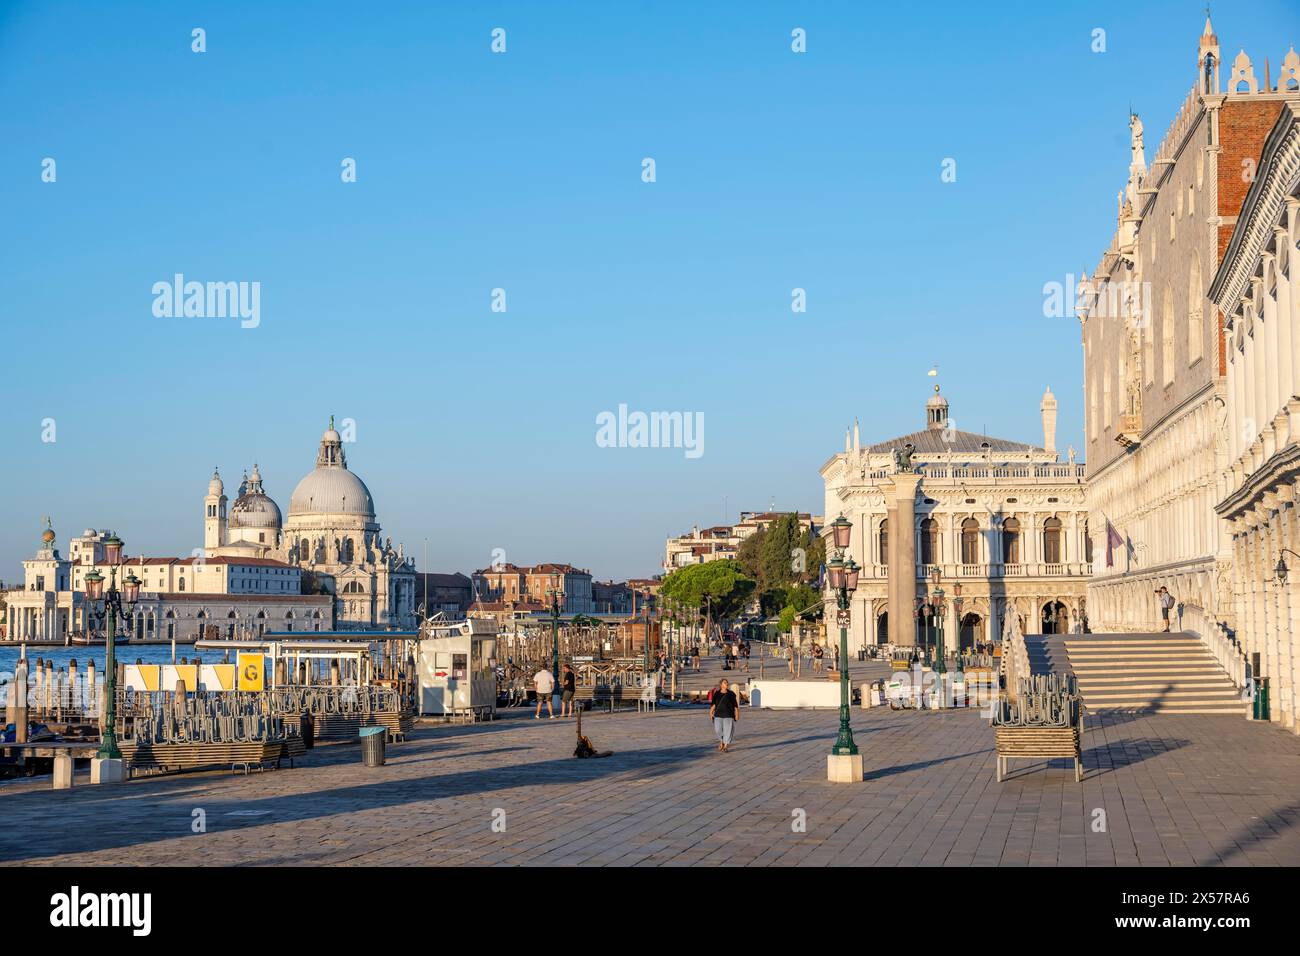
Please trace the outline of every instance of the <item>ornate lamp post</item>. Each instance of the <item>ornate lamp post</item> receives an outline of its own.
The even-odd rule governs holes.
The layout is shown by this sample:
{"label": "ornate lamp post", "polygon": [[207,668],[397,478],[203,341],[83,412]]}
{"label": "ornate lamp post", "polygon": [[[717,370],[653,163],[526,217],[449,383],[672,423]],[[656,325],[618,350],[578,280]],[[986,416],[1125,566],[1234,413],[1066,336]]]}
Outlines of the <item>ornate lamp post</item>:
{"label": "ornate lamp post", "polygon": [[107,617],[105,677],[105,725],[101,739],[101,745],[96,755],[97,759],[121,760],[122,756],[117,744],[115,725],[116,716],[115,697],[116,687],[115,644],[117,615],[131,616],[139,598],[140,582],[132,573],[123,578],[123,590],[119,592],[116,585],[116,575],[122,559],[123,542],[114,533],[104,540],[105,561],[110,567],[110,580],[108,590],[104,591],[104,577],[94,568],[86,577],[85,586],[90,615],[100,624]]}
{"label": "ornate lamp post", "polygon": [[840,723],[838,735],[828,759],[828,779],[832,782],[860,782],[862,778],[862,759],[852,735],[850,723],[850,706],[851,694],[848,673],[847,648],[851,594],[856,590],[860,569],[853,559],[844,560],[843,553],[849,546],[853,524],[841,515],[831,524],[833,543],[837,553],[828,564],[828,577],[831,588],[837,592],[838,621],[840,629]]}
{"label": "ornate lamp post", "polygon": [[941,674],[947,673],[944,661],[944,638],[943,617],[945,609],[944,598],[944,591],[941,585],[941,571],[936,565],[931,571],[931,590],[929,604],[932,619],[934,623],[936,640],[934,659],[934,668],[936,673]]}
{"label": "ornate lamp post", "polygon": [[552,673],[554,681],[559,682],[559,666],[558,623],[560,615],[559,599],[559,590],[552,588],[549,592],[551,599],[551,610],[552,652]]}
{"label": "ornate lamp post", "polygon": [[956,660],[956,671],[959,676],[964,674],[962,658],[961,636],[963,599],[962,594],[962,586],[959,581],[953,584],[953,597],[957,627],[954,637],[954,652]]}
{"label": "ornate lamp post", "polygon": [[644,604],[642,608],[641,616],[645,627],[643,645],[643,674],[648,682],[650,672],[650,658],[651,616],[648,604]]}

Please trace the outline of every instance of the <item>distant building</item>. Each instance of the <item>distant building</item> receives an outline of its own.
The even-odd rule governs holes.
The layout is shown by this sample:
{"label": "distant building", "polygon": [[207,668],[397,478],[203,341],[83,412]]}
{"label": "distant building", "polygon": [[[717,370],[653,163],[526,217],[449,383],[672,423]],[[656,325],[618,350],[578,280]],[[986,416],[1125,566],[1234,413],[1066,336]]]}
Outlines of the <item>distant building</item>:
{"label": "distant building", "polygon": [[[739,521],[734,525],[722,525],[701,529],[695,525],[689,533],[667,539],[663,567],[665,573],[686,566],[737,557],[741,543],[747,538],[779,519],[786,516],[787,512],[768,511],[764,512],[741,512]],[[798,513],[801,532],[820,526],[821,518],[807,513]]]}
{"label": "distant building", "polygon": [[473,580],[463,573],[425,573],[417,572],[415,582],[415,598],[418,608],[422,608],[426,617],[440,613],[448,619],[464,619],[473,601]]}
{"label": "distant building", "polygon": [[476,571],[472,575],[475,603],[537,603],[550,608],[552,591],[559,594],[561,611],[565,615],[593,613],[592,574],[568,564],[548,563],[527,567],[504,563]]}
{"label": "distant building", "polygon": [[[141,580],[141,594],[133,614],[118,623],[119,632],[138,640],[192,640],[199,637],[233,636],[238,633],[259,637],[266,630],[320,631],[333,629],[332,598],[327,594],[302,595],[300,569],[284,562],[258,557],[156,558],[127,556],[117,571],[118,588],[129,573]],[[24,561],[24,586],[5,593],[6,640],[62,643],[70,636],[88,634],[93,630],[84,590],[85,576],[95,569],[108,580],[113,569],[104,563],[103,542],[107,534],[91,529],[71,541],[69,558],[60,555],[53,530],[47,526],[35,557]]]}
{"label": "distant building", "polygon": [[618,614],[627,615],[633,613],[633,589],[625,582],[593,582],[592,587],[593,605],[595,614],[614,615]]}
{"label": "distant building", "polygon": [[[320,439],[315,467],[294,487],[286,519],[266,491],[257,465],[242,479],[235,502],[229,503],[220,474],[213,472],[203,502],[204,546],[187,557],[130,557],[121,574],[134,573],[141,581],[142,598],[130,628],[137,638],[187,638],[201,632],[260,634],[265,630],[406,629],[415,625],[416,591],[414,561],[389,539],[382,539],[372,496],[363,481],[348,468],[342,437],[331,423]],[[24,563],[25,586],[6,601],[6,636],[11,640],[56,640],[89,630],[84,605],[84,577],[94,568],[107,578],[109,569],[103,564],[105,534],[92,530],[71,540],[67,559],[57,553],[52,529],[47,528],[37,555]]]}
{"label": "distant building", "polygon": [[[949,403],[936,389],[926,405],[926,429],[866,446],[846,435],[845,448],[822,465],[827,519],[842,515],[853,523],[849,555],[862,568],[851,608],[851,648],[879,642],[913,647],[918,641],[917,601],[930,591],[936,571],[947,594],[946,651],[954,650],[953,635],[960,633],[962,647],[1000,637],[1007,614],[1017,614],[1026,633],[1069,631],[1085,613],[1084,598],[1092,564],[1082,462],[1060,462],[1055,447],[1056,400],[1048,390],[1040,404],[1044,434],[1044,447],[957,430],[949,420]],[[956,585],[961,584],[963,605],[959,616],[954,598]]]}

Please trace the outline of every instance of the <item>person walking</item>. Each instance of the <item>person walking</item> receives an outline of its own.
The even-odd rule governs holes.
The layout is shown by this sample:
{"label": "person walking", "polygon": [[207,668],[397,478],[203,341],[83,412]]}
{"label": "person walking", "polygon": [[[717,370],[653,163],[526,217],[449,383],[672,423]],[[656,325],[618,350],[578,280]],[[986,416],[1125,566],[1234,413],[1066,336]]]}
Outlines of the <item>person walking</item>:
{"label": "person walking", "polygon": [[743,671],[748,672],[749,670],[750,654],[750,643],[746,641],[741,643],[741,658]]}
{"label": "person walking", "polygon": [[821,673],[824,657],[824,649],[818,644],[814,643],[813,648],[813,668],[814,672]]}
{"label": "person walking", "polygon": [[698,644],[694,644],[691,649],[691,660],[693,669],[696,673],[700,671],[700,649]]}
{"label": "person walking", "polygon": [[711,699],[710,716],[713,722],[715,734],[719,742],[718,748],[719,752],[728,752],[731,743],[735,725],[738,720],[738,700],[735,693],[730,688],[729,682],[724,678],[720,682]]}
{"label": "person walking", "polygon": [[1167,633],[1170,632],[1170,613],[1176,603],[1175,599],[1164,585],[1155,592],[1156,593],[1163,621],[1163,632]]}
{"label": "person walking", "polygon": [[561,717],[575,717],[574,711],[576,690],[576,676],[570,664],[566,663],[563,668],[561,702]]}
{"label": "person walking", "polygon": [[549,719],[556,719],[553,709],[552,698],[555,684],[554,677],[549,669],[544,665],[534,676],[533,681],[536,693],[537,706],[534,718],[540,720],[543,701],[548,711]]}

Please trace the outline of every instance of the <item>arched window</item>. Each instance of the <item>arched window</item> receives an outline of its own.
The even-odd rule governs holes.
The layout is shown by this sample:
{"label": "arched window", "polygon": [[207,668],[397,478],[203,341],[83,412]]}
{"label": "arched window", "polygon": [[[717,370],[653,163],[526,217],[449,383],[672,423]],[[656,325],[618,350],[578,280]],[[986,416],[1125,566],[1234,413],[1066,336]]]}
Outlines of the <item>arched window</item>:
{"label": "arched window", "polygon": [[1162,307],[1162,372],[1163,382],[1167,386],[1173,383],[1174,379],[1175,357],[1175,331],[1173,297],[1171,288],[1166,284],[1164,291]]}
{"label": "arched window", "polygon": [[972,517],[963,521],[961,528],[961,558],[963,564],[976,564],[980,563],[979,550],[979,525],[977,520]]}
{"label": "arched window", "polygon": [[1049,564],[1058,564],[1063,562],[1062,531],[1062,522],[1057,518],[1053,517],[1044,521],[1043,540],[1043,547],[1044,561]]}
{"label": "arched window", "polygon": [[1022,560],[1021,555],[1021,525],[1017,518],[1011,517],[1004,521],[1002,533],[1002,560],[1004,564],[1020,564]]}
{"label": "arched window", "polygon": [[1188,364],[1194,364],[1204,356],[1203,336],[1203,322],[1201,276],[1199,260],[1193,258],[1189,279],[1188,320]]}
{"label": "arched window", "polygon": [[939,552],[938,522],[931,518],[924,518],[920,525],[920,541],[921,563],[926,565],[941,564]]}
{"label": "arched window", "polygon": [[1154,323],[1154,294],[1145,294],[1134,297],[1134,313],[1141,327],[1143,376],[1147,384],[1154,385],[1155,380]]}
{"label": "arched window", "polygon": [[1106,362],[1103,368],[1102,403],[1103,427],[1108,429],[1112,423],[1112,396],[1110,363]]}
{"label": "arched window", "polygon": [[888,564],[888,518],[881,520],[879,532],[879,556],[881,564]]}
{"label": "arched window", "polygon": [[353,560],[354,550],[353,540],[349,538],[343,542],[341,559],[343,564],[351,564]]}

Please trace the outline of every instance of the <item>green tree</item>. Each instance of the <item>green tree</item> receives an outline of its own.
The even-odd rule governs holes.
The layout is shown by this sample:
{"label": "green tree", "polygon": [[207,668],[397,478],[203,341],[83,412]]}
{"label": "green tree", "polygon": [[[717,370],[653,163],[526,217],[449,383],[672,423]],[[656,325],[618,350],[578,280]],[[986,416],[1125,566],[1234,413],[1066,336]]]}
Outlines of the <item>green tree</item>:
{"label": "green tree", "polygon": [[736,560],[745,574],[756,581],[760,590],[766,590],[766,586],[762,576],[762,549],[766,534],[766,529],[761,528],[741,541]]}
{"label": "green tree", "polygon": [[757,583],[753,579],[745,575],[736,561],[728,559],[712,561],[675,570],[665,577],[660,593],[686,607],[703,611],[706,619],[706,632],[713,632],[714,621],[732,617],[740,611],[753,593]]}
{"label": "green tree", "polygon": [[795,569],[803,564],[800,551],[806,556],[797,515],[792,513],[782,515],[768,525],[761,547],[761,573],[759,580],[764,589],[772,589],[792,584],[797,574]]}

